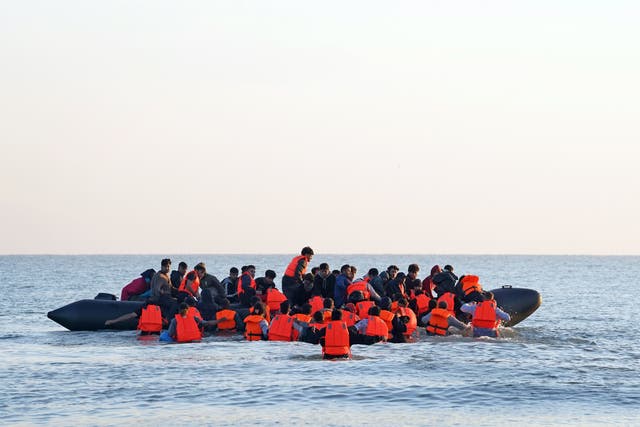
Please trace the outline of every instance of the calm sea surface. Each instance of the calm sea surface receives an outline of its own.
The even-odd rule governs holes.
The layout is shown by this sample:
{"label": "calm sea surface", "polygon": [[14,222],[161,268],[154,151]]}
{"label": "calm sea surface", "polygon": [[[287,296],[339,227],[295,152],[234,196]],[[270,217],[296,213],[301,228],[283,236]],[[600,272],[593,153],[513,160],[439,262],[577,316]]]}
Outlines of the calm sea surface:
{"label": "calm sea surface", "polygon": [[[210,337],[197,344],[171,345],[137,341],[133,331],[109,332],[70,332],[48,319],[45,313],[79,299],[92,298],[99,292],[119,294],[121,288],[147,268],[159,268],[160,256],[0,256],[0,385],[0,424],[97,425],[131,424],[290,425],[502,425],[509,424],[550,425],[640,425],[640,333],[636,319],[640,257],[527,256],[331,255],[314,257],[314,265],[327,261],[333,269],[346,262],[358,266],[360,272],[397,263],[404,271],[411,262],[420,264],[422,279],[433,264],[453,264],[458,274],[478,274],[487,289],[508,285],[537,289],[544,300],[538,311],[497,340],[462,338],[421,338],[418,343],[353,346],[354,360],[337,362],[321,361],[320,347],[302,343],[248,343],[233,337]],[[278,272],[277,284],[290,256],[169,255],[175,263],[184,259],[190,266],[204,260],[210,272],[222,280],[232,265],[256,264],[259,276],[269,267]]]}

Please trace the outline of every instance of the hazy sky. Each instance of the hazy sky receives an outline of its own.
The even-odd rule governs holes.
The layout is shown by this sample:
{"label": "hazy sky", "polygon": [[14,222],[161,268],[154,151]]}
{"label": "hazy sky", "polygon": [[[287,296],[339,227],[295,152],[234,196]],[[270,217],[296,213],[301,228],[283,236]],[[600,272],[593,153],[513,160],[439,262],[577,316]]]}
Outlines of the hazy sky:
{"label": "hazy sky", "polygon": [[640,4],[636,1],[319,1],[21,1],[0,0],[0,253],[295,253],[308,244],[319,253],[640,254]]}

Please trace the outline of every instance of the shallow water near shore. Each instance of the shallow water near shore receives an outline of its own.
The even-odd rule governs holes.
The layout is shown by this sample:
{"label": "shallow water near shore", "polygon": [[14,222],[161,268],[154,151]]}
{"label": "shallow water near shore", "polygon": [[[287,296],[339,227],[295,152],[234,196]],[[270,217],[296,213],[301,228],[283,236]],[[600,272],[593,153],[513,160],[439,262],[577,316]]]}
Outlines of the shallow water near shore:
{"label": "shallow water near shore", "polygon": [[[191,423],[217,425],[386,425],[488,425],[526,422],[532,425],[640,425],[640,334],[636,325],[636,281],[640,273],[640,257],[537,256],[333,255],[314,257],[313,264],[328,262],[333,269],[350,262],[362,272],[396,263],[405,271],[409,263],[418,262],[422,279],[433,264],[453,264],[458,274],[478,274],[486,289],[507,285],[537,289],[544,300],[538,311],[517,326],[504,330],[502,339],[436,338],[422,336],[413,344],[385,344],[352,347],[354,358],[348,361],[322,361],[319,347],[301,343],[245,342],[238,337],[210,337],[197,344],[167,344],[137,340],[133,331],[70,332],[46,318],[46,312],[79,299],[92,298],[99,292],[119,294],[121,288],[147,268],[158,268],[161,256],[0,256],[0,275],[3,298],[0,304],[0,383],[4,384],[0,399],[2,424],[90,425]],[[277,284],[290,256],[277,255],[169,255],[174,262],[206,262],[209,271],[222,280],[230,267],[254,263],[260,276],[268,267],[278,272]]]}

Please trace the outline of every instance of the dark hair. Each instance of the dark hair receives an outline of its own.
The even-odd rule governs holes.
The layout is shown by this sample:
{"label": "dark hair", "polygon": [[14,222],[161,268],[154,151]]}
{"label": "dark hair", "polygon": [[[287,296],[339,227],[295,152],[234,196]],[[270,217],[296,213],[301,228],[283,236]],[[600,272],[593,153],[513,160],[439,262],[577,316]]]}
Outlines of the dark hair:
{"label": "dark hair", "polygon": [[494,300],[494,294],[491,292],[485,292],[484,295],[485,300]]}
{"label": "dark hair", "polygon": [[323,323],[324,321],[324,315],[322,311],[316,311],[313,315],[313,320],[317,322],[318,323]]}
{"label": "dark hair", "polygon": [[311,270],[311,274],[315,276],[316,275],[318,270],[319,270],[319,267],[315,266],[317,267],[313,267]]}
{"label": "dark hair", "polygon": [[376,276],[380,273],[379,272],[377,268],[371,268],[370,270],[369,268],[368,275],[371,276]]}
{"label": "dark hair", "polygon": [[290,304],[288,300],[284,300],[280,305],[280,313],[284,314],[288,314],[290,309]]}
{"label": "dark hair", "polygon": [[417,273],[419,271],[419,267],[418,264],[417,264],[413,263],[415,264],[410,264],[408,268],[408,272],[415,273]]}
{"label": "dark hair", "polygon": [[387,267],[387,271],[389,272],[390,270],[394,270],[399,271],[399,268],[395,265],[391,265]]}
{"label": "dark hair", "polygon": [[275,279],[276,275],[275,271],[269,269],[265,271],[265,277],[272,278],[270,279]]}
{"label": "dark hair", "polygon": [[414,291],[414,295],[417,296],[423,294],[425,294],[424,290],[420,288],[416,288]]}
{"label": "dark hair", "polygon": [[446,270],[450,272],[453,272],[454,270],[453,266],[449,265],[445,265],[444,268],[444,270]]}
{"label": "dark hair", "polygon": [[163,267],[171,265],[171,259],[167,258],[161,260],[161,266]]}
{"label": "dark hair", "polygon": [[303,280],[309,281],[312,282],[314,281],[314,276],[310,273],[308,273],[303,276]]}
{"label": "dark hair", "polygon": [[257,268],[253,265],[248,265],[246,268],[247,271],[251,269],[255,270]]}
{"label": "dark hair", "polygon": [[330,268],[328,263],[321,263],[318,268],[320,269],[318,270],[328,270]]}
{"label": "dark hair", "polygon": [[329,309],[334,307],[334,302],[332,298],[324,298],[323,303],[323,307]]}
{"label": "dark hair", "polygon": [[379,307],[388,311],[391,307],[392,300],[388,297],[382,297],[379,303]]}
{"label": "dark hair", "polygon": [[152,279],[156,272],[154,269],[148,269],[141,273],[141,276],[146,279],[148,278],[150,280]]}
{"label": "dark hair", "polygon": [[343,265],[340,269],[340,271],[341,273],[346,271],[349,270],[350,270],[351,266],[348,264]]}
{"label": "dark hair", "polygon": [[446,301],[443,300],[438,302],[438,308],[444,309],[448,309],[448,305]]}
{"label": "dark hair", "polygon": [[260,302],[256,302],[253,306],[253,314],[259,314],[257,315],[264,314],[265,314],[265,310],[264,305]]}
{"label": "dark hair", "polygon": [[301,306],[300,310],[302,314],[309,315],[311,314],[312,307],[311,304],[307,303],[306,303]]}
{"label": "dark hair", "polygon": [[246,271],[248,267],[245,265],[241,267],[241,271],[242,273],[246,272]]}
{"label": "dark hair", "polygon": [[342,320],[343,314],[342,310],[335,308],[337,309],[332,310],[331,319],[335,321]]}
{"label": "dark hair", "polygon": [[305,247],[301,249],[301,255],[314,255],[314,252],[312,248],[308,246]]}
{"label": "dark hair", "polygon": [[199,262],[194,268],[194,270],[202,271],[206,272],[206,267],[204,263],[203,262]]}
{"label": "dark hair", "polygon": [[184,301],[188,306],[193,307],[195,306],[197,302],[196,299],[190,296],[186,298],[185,299]]}
{"label": "dark hair", "polygon": [[430,299],[428,305],[428,309],[431,310],[432,310],[437,307],[437,301],[434,299]]}
{"label": "dark hair", "polygon": [[379,307],[374,305],[375,306],[370,307],[368,311],[369,316],[370,315],[379,316],[380,314],[380,309]]}
{"label": "dark hair", "polygon": [[256,295],[254,295],[250,297],[249,302],[251,306],[252,306],[261,301],[259,296]]}
{"label": "dark hair", "polygon": [[340,270],[339,270],[335,269],[337,270],[332,270],[331,274],[332,272],[332,274],[337,276],[338,275],[341,273]]}
{"label": "dark hair", "polygon": [[186,262],[182,261],[178,264],[179,269],[180,268],[185,268],[185,270],[188,266]]}
{"label": "dark hair", "polygon": [[179,307],[179,312],[182,314],[186,312],[189,308],[189,306],[184,302],[182,302]]}
{"label": "dark hair", "polygon": [[234,267],[231,267],[230,270],[230,274],[238,274],[239,272],[238,268]]}
{"label": "dark hair", "polygon": [[403,297],[402,297],[397,300],[398,306],[405,307],[409,306],[408,305],[408,301]]}

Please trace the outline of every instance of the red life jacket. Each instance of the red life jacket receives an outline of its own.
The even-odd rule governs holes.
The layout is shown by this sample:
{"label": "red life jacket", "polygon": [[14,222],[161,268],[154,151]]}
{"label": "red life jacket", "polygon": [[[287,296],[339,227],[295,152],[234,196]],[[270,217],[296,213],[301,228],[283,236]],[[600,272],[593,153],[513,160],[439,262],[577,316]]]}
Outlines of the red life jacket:
{"label": "red life jacket", "polygon": [[341,356],[350,354],[350,347],[349,334],[346,323],[343,321],[330,321],[326,326],[325,338],[324,342],[323,353],[332,356]]}
{"label": "red life jacket", "polygon": [[198,341],[202,338],[200,329],[194,317],[189,315],[183,317],[179,314],[175,314],[176,326],[176,342],[185,342]]}
{"label": "red life jacket", "polygon": [[310,324],[309,322],[309,327],[314,327],[318,330],[324,329],[326,326],[327,325],[323,323],[311,322]]}
{"label": "red life jacket", "polygon": [[[198,289],[200,285],[200,280],[198,274],[195,269],[190,272],[190,273],[186,274],[181,282],[181,283],[178,290],[184,292],[188,293],[191,295],[195,297],[197,293]],[[194,275],[195,279],[193,280],[191,284],[191,288],[193,288],[193,291],[192,291],[186,287],[187,280],[187,276],[192,273],[194,273]]]}
{"label": "red life jacket", "polygon": [[344,312],[343,310],[343,320],[346,324],[348,328],[349,327],[353,326],[360,320],[358,316],[354,313],[345,310]]}
{"label": "red life jacket", "polygon": [[273,341],[292,341],[293,329],[293,317],[287,314],[277,314],[273,319],[269,327],[268,334],[268,340]]}
{"label": "red life jacket", "polygon": [[262,316],[253,314],[251,314],[244,318],[245,328],[245,338],[250,341],[262,340],[262,329],[260,323],[266,319]]}
{"label": "red life jacket", "polygon": [[202,319],[202,316],[198,309],[196,307],[190,306],[187,311],[187,316],[195,317],[197,316],[198,318]]}
{"label": "red life jacket", "polygon": [[428,311],[430,299],[427,295],[423,294],[421,294],[416,297],[416,301],[418,312],[418,314],[426,313]]}
{"label": "red life jacket", "polygon": [[365,300],[367,300],[370,298],[370,294],[368,290],[367,283],[366,281],[362,280],[351,283],[347,288],[347,296],[349,297],[353,292],[357,291],[361,291],[364,296]]}
{"label": "red life jacket", "polygon": [[438,308],[434,308],[431,312],[431,316],[427,326],[426,331],[431,334],[439,335],[443,336],[447,334],[449,324],[448,323],[448,318],[450,315],[449,311],[444,309]]}
{"label": "red life jacket", "polygon": [[266,304],[270,309],[272,311],[279,311],[281,303],[287,300],[286,296],[276,288],[268,288],[266,298]]}
{"label": "red life jacket", "polygon": [[392,322],[395,315],[393,312],[386,310],[380,310],[379,318],[383,320],[385,323],[388,329],[388,338],[392,338],[392,332],[393,326]]}
{"label": "red life jacket", "polygon": [[461,279],[462,290],[465,296],[470,294],[473,292],[482,292],[482,287],[479,283],[479,277],[474,275],[467,275]]}
{"label": "red life jacket", "polygon": [[370,308],[376,304],[372,301],[361,301],[356,304],[357,312],[359,313],[357,313],[360,318],[361,319],[365,319],[369,317],[368,312],[369,308]]}
{"label": "red life jacket", "polygon": [[253,277],[252,278],[249,272],[245,272],[239,277],[237,287],[237,294],[240,295],[245,292],[242,286],[242,276],[248,276],[250,279],[250,284],[251,288],[256,289],[257,286],[255,281]]}
{"label": "red life jacket", "polygon": [[303,276],[306,272],[307,264],[305,255],[300,255],[293,258],[286,269],[284,275],[289,277],[296,278],[295,273],[298,263],[301,259],[305,259],[305,263],[303,269],[301,273]]}
{"label": "red life jacket", "polygon": [[376,316],[369,316],[368,321],[367,327],[364,335],[371,336],[380,336],[387,337],[389,333],[388,327],[384,321],[380,317]]}
{"label": "red life jacket", "polygon": [[309,304],[311,305],[312,309],[311,313],[314,313],[323,309],[324,307],[324,299],[320,296],[315,296],[309,299]]}
{"label": "red life jacket", "polygon": [[228,320],[218,323],[217,326],[218,330],[227,330],[231,331],[236,329],[236,324],[235,319],[236,311],[228,309],[223,309],[216,312],[216,320],[226,317]]}
{"label": "red life jacket", "polygon": [[493,300],[488,300],[480,303],[476,305],[475,311],[472,318],[472,326],[480,328],[495,329],[499,323],[496,319],[496,302]]}
{"label": "red life jacket", "polygon": [[143,332],[160,332],[162,329],[162,314],[159,306],[150,304],[143,308],[139,320],[138,324],[137,329]]}
{"label": "red life jacket", "polygon": [[437,302],[444,301],[448,302],[447,303],[447,310],[451,315],[455,316],[455,303],[454,294],[449,292],[446,292],[438,298]]}
{"label": "red life jacket", "polygon": [[409,321],[406,325],[407,329],[404,334],[405,336],[409,336],[413,334],[413,333],[417,328],[417,318],[414,312],[409,308],[403,307],[399,307],[396,313],[400,316],[405,316],[409,317]]}

